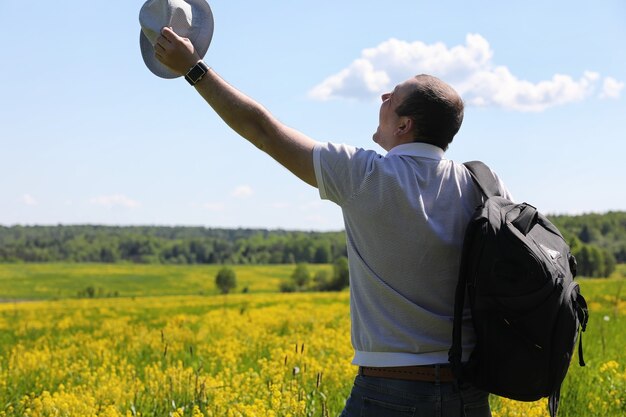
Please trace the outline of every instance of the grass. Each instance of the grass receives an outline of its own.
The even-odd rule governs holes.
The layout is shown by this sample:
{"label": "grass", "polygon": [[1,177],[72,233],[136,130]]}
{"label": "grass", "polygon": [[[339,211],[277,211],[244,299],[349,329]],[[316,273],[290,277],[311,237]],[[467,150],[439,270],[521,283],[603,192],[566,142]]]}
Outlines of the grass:
{"label": "grass", "polygon": [[[219,293],[215,285],[215,277],[218,271],[224,265],[183,265],[127,264],[91,264],[52,263],[48,264],[0,264],[0,300],[39,300],[73,298],[90,286],[104,296],[114,294],[123,297],[186,295],[214,295]],[[237,265],[231,267],[235,270],[238,284],[235,292],[242,292],[246,287],[249,293],[260,293],[277,292],[281,281],[288,279],[294,270],[295,265]],[[312,276],[319,269],[331,270],[331,265],[308,265]]]}

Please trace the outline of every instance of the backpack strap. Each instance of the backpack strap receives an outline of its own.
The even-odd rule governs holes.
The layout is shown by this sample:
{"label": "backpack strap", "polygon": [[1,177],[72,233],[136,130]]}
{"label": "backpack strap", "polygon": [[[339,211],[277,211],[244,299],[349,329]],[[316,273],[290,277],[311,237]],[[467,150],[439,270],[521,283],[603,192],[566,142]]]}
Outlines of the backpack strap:
{"label": "backpack strap", "polygon": [[554,392],[549,395],[548,400],[548,408],[550,416],[551,417],[556,417],[557,415],[560,398],[560,385]]}
{"label": "backpack strap", "polygon": [[[455,297],[452,340],[452,345],[448,353],[448,358],[452,368],[453,373],[458,383],[462,383],[465,376],[463,371],[462,356],[462,326],[463,312],[466,293],[467,279],[466,271],[469,260],[467,255],[462,255],[460,265],[459,276],[455,293]],[[473,181],[479,188],[482,194],[487,198],[494,196],[500,196],[498,181],[488,166],[482,162],[477,161],[463,163],[470,173]],[[466,254],[471,246],[470,239],[465,238],[463,244],[462,254]],[[465,232],[465,236],[472,236],[471,223]]]}
{"label": "backpack strap", "polygon": [[[455,297],[453,323],[452,345],[448,353],[448,358],[452,368],[453,373],[459,384],[462,383],[465,376],[463,371],[462,356],[462,327],[463,313],[465,301],[467,282],[467,272],[469,260],[467,254],[471,245],[470,239],[465,238],[463,244],[458,280],[455,292]],[[466,230],[466,236],[471,236],[473,233],[471,223]]]}
{"label": "backpack strap", "polygon": [[474,182],[478,186],[481,191],[487,198],[495,196],[501,196],[499,185],[497,180],[490,168],[487,165],[480,161],[470,161],[463,164],[469,171]]}
{"label": "backpack strap", "polygon": [[527,203],[524,203],[520,205],[521,210],[518,216],[511,222],[525,237],[532,228],[538,221],[538,213],[537,209],[533,206]]}
{"label": "backpack strap", "polygon": [[465,261],[462,260],[462,262],[455,294],[455,299],[453,323],[452,345],[448,353],[448,359],[451,365],[453,373],[458,382],[461,382],[463,378],[462,353],[462,316],[464,305],[464,301],[466,290],[466,278],[463,272],[465,268]]}
{"label": "backpack strap", "polygon": [[589,316],[587,304],[585,299],[582,294],[578,293],[576,303],[576,310],[578,318],[580,323],[581,329],[579,336],[579,344],[578,348],[579,354],[579,365],[584,366],[586,365],[584,360],[583,353],[582,333],[586,331],[586,328]]}
{"label": "backpack strap", "polygon": [[[479,188],[484,196],[488,198],[496,196],[502,196],[500,191],[499,182],[489,167],[481,161],[470,161],[463,164],[469,171],[474,182]],[[537,222],[538,216],[537,208],[527,203],[520,206],[521,210],[519,215],[511,223],[526,236],[528,233]]]}
{"label": "backpack strap", "polygon": [[[455,293],[455,298],[453,324],[452,345],[448,353],[448,358],[452,368],[453,373],[458,383],[462,383],[465,376],[462,361],[462,328],[463,312],[465,301],[467,283],[468,255],[472,242],[466,236],[473,236],[474,232],[471,223],[466,230],[463,245],[461,261],[459,271],[459,276]],[[489,167],[481,161],[471,161],[463,164],[471,175],[473,181],[479,188],[482,194],[487,198],[495,196],[501,196],[499,182]]]}

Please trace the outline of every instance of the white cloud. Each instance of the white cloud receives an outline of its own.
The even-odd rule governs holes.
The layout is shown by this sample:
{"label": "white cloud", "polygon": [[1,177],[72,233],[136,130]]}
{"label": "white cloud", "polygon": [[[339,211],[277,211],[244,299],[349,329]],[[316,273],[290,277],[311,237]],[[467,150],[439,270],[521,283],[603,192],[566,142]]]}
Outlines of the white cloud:
{"label": "white cloud", "polygon": [[251,187],[247,185],[242,185],[237,187],[231,192],[231,196],[237,198],[241,198],[241,199],[250,197],[253,193],[253,191]]}
{"label": "white cloud", "polygon": [[365,59],[358,59],[348,68],[343,70],[337,74],[327,78],[324,82],[313,88],[310,93],[310,97],[323,100],[340,96],[359,98],[375,96],[386,89],[390,82],[389,77],[385,71],[379,71],[375,70],[373,64]]}
{"label": "white cloud", "polygon": [[455,86],[468,104],[479,106],[493,106],[522,111],[541,111],[549,107],[580,101],[590,96],[593,92],[597,74],[592,72],[586,72],[578,81],[567,75],[555,74],[551,80],[547,80],[536,83],[517,79],[506,67],[500,66],[488,71],[480,71],[469,75],[466,80]]}
{"label": "white cloud", "polygon": [[24,194],[20,197],[20,201],[24,204],[28,206],[33,206],[38,205],[38,202],[32,195],[28,194]]}
{"label": "white cloud", "polygon": [[114,195],[106,195],[95,197],[89,200],[90,204],[94,205],[101,206],[108,208],[118,207],[131,208],[136,208],[140,206],[140,203],[125,196],[120,194],[116,194]]}
{"label": "white cloud", "polygon": [[[583,100],[593,94],[600,75],[594,72],[586,71],[578,80],[569,75],[555,74],[549,79],[534,83],[517,77],[505,66],[494,64],[492,59],[494,54],[487,40],[478,34],[467,34],[465,44],[449,48],[443,43],[426,44],[419,41],[411,43],[395,39],[390,39],[373,48],[363,50],[360,58],[338,73],[327,78],[309,92],[310,97],[319,100],[326,100],[334,98],[347,98],[363,100],[378,98],[382,93],[390,91],[395,84],[419,73],[433,74],[454,86],[468,104],[478,106],[493,106],[522,111],[540,111],[549,107]],[[614,97],[621,89],[624,84],[607,77],[604,82],[603,96]]]}
{"label": "white cloud", "polygon": [[602,92],[600,97],[605,98],[611,98],[615,99],[620,97],[622,89],[624,88],[625,84],[624,82],[621,82],[611,77],[605,77],[604,79]]}

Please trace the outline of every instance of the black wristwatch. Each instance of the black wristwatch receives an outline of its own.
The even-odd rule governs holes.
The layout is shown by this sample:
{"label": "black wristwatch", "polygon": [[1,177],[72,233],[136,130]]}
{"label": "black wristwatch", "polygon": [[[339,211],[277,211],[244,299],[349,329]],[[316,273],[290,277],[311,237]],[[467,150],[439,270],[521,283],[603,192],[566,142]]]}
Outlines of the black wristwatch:
{"label": "black wristwatch", "polygon": [[208,72],[209,68],[203,61],[199,61],[198,63],[191,68],[185,76],[185,78],[189,83],[189,84],[193,86],[199,82],[207,72]]}

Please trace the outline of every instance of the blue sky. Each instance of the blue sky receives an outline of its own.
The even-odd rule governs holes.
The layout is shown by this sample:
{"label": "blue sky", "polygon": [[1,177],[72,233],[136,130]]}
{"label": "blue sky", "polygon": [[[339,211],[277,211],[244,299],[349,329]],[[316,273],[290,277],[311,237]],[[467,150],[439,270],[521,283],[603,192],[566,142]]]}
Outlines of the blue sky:
{"label": "blue sky", "polygon": [[[626,210],[625,176],[626,136],[626,2],[620,0],[593,2],[575,0],[507,2],[479,1],[318,1],[314,2],[215,0],[210,2],[215,18],[215,33],[205,61],[236,87],[262,103],[282,121],[318,140],[347,143],[384,152],[370,140],[378,121],[379,96],[412,75],[428,72],[449,82],[461,92],[467,104],[464,124],[447,153],[447,158],[460,161],[482,159],[502,177],[517,200],[531,202],[547,214]],[[183,79],[166,80],[155,77],[144,65],[140,54],[138,13],[143,1],[92,2],[72,0],[61,2],[0,2],[2,57],[0,68],[0,224],[137,224],[275,228],[309,230],[342,230],[341,211],[261,152],[230,131]]]}

